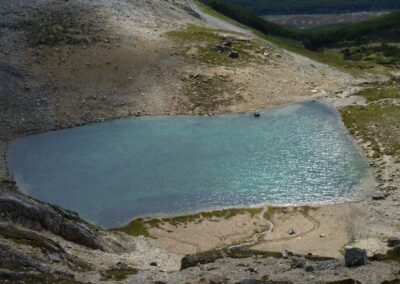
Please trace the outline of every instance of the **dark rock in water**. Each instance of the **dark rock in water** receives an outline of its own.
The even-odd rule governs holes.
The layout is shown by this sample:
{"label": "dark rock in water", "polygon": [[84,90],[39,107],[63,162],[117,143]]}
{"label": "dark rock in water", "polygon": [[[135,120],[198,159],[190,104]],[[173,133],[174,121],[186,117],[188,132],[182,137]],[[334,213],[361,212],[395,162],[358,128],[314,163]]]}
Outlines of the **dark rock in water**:
{"label": "dark rock in water", "polygon": [[260,113],[256,112],[255,114],[254,112],[254,117],[259,118],[260,117]]}
{"label": "dark rock in water", "polygon": [[366,250],[358,248],[345,248],[345,265],[348,267],[352,267],[365,265],[367,262],[367,254]]}
{"label": "dark rock in water", "polygon": [[228,54],[230,55],[228,56],[234,59],[239,58],[239,53],[236,51],[232,51]]}
{"label": "dark rock in water", "polygon": [[375,193],[377,194],[373,194],[372,197],[373,200],[382,200],[386,198],[386,195],[383,193]]}
{"label": "dark rock in water", "polygon": [[394,247],[398,245],[400,245],[400,238],[396,237],[392,237],[388,239],[387,243],[388,247]]}

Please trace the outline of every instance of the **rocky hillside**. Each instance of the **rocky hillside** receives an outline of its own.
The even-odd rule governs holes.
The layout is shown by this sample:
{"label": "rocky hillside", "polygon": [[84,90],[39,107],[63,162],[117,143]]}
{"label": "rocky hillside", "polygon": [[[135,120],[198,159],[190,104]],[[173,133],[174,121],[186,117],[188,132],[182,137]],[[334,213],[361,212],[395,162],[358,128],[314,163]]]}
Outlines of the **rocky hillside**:
{"label": "rocky hillside", "polygon": [[[0,279],[9,282],[33,283],[127,281],[131,283],[184,283],[188,282],[233,283],[246,278],[263,278],[265,283],[287,283],[270,281],[267,276],[257,274],[258,268],[252,265],[268,267],[264,274],[277,275],[270,279],[313,279],[303,273],[326,268],[320,278],[340,279],[354,275],[337,260],[299,257],[299,264],[291,258],[263,254],[259,261],[256,251],[251,259],[248,251],[215,258],[217,268],[208,267],[206,261],[192,262],[185,271],[179,272],[182,257],[156,247],[150,238],[129,236],[121,232],[110,232],[84,221],[75,213],[31,198],[20,192],[7,170],[5,158],[7,143],[19,136],[121,117],[160,114],[211,114],[225,112],[249,111],[285,103],[308,100],[342,91],[355,81],[352,77],[297,55],[286,52],[230,24],[204,14],[191,0],[101,0],[97,1],[83,0],[71,1],[55,0],[0,1],[0,266]],[[383,263],[369,268],[371,272],[383,270],[390,275],[397,273],[391,265]],[[294,266],[300,269],[289,273],[287,278],[282,276]],[[360,270],[355,275],[369,275]]]}

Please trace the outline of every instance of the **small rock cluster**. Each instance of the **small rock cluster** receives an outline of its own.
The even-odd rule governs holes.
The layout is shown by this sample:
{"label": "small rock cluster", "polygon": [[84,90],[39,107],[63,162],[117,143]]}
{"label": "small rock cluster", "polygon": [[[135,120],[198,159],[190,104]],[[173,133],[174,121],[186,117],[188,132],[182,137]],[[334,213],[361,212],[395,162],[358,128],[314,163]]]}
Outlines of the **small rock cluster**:
{"label": "small rock cluster", "polygon": [[232,48],[234,42],[232,39],[226,38],[222,38],[222,43],[218,45],[215,46],[214,50],[217,52],[223,53],[224,52],[228,52],[229,57],[235,59],[239,58],[239,53],[233,49]]}

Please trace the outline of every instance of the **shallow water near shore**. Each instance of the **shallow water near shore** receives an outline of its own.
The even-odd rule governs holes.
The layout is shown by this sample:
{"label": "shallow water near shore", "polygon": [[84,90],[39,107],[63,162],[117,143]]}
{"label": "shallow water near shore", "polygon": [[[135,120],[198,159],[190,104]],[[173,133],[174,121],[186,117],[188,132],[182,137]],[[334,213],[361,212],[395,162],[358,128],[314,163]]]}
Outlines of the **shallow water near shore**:
{"label": "shallow water near shore", "polygon": [[357,195],[361,180],[367,175],[369,167],[343,126],[336,111],[318,103],[309,102],[262,111],[259,119],[250,114],[232,114],[209,117],[197,116],[157,116],[121,119],[23,137],[10,144],[7,156],[8,166],[20,190],[36,198],[77,212],[88,221],[107,227],[114,227],[122,225],[134,217],[159,213],[170,214],[190,213],[204,209],[261,204],[287,204],[325,202],[333,202],[350,199]]}

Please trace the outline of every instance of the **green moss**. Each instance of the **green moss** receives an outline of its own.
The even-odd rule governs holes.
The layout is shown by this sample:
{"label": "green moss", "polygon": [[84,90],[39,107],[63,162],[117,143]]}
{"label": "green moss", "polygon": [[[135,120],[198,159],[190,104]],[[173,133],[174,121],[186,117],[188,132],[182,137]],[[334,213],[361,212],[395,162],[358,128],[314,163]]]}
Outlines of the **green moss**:
{"label": "green moss", "polygon": [[232,208],[228,209],[218,210],[203,212],[195,214],[179,216],[168,218],[164,218],[163,221],[170,224],[177,226],[178,225],[185,224],[198,221],[202,221],[206,219],[211,221],[215,218],[229,219],[237,215],[242,214],[250,214],[253,218],[257,214],[261,213],[262,208]]}
{"label": "green moss", "polygon": [[362,96],[366,98],[368,102],[375,101],[383,99],[400,99],[400,87],[395,86],[397,87],[379,88],[370,88],[357,93],[358,96]]}
{"label": "green moss", "polygon": [[133,236],[138,236],[142,235],[147,237],[151,236],[150,235],[145,224],[143,219],[142,218],[138,218],[138,219],[133,220],[128,224],[127,225],[120,228],[111,229],[115,231],[120,231]]}
{"label": "green moss", "polygon": [[172,31],[168,32],[166,35],[171,38],[187,42],[204,42],[217,43],[220,41],[220,37],[218,36],[218,32],[222,31],[220,30],[190,24],[185,29]]}

